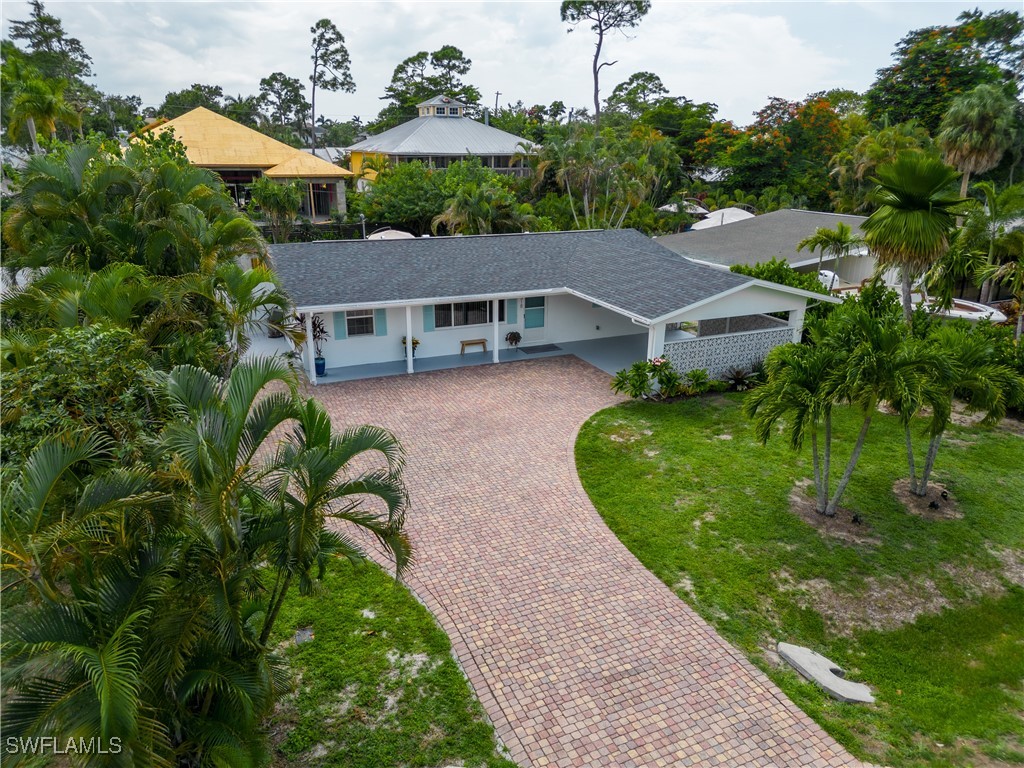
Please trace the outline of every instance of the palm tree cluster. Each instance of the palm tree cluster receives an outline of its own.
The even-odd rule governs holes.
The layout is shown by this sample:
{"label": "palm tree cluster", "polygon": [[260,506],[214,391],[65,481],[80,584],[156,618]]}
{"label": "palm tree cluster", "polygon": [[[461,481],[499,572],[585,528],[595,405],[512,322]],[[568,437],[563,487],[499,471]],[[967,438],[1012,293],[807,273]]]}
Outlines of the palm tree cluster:
{"label": "palm tree cluster", "polygon": [[625,136],[617,136],[611,131],[597,134],[588,127],[580,127],[563,135],[550,135],[539,154],[531,157],[534,173],[533,192],[552,185],[565,195],[575,229],[618,228],[624,227],[628,216],[643,204],[655,199],[679,164],[679,159],[671,142],[654,129],[637,125]]}
{"label": "palm tree cluster", "polygon": [[390,433],[372,426],[337,433],[323,407],[299,396],[296,371],[284,359],[241,359],[253,329],[271,309],[289,306],[265,260],[267,245],[213,176],[188,166],[178,145],[163,140],[119,154],[85,144],[32,159],[3,228],[8,288],[2,299],[3,475],[4,727],[6,735],[98,739],[107,749],[75,756],[77,764],[252,766],[265,764],[265,741],[258,730],[286,679],[272,648],[274,623],[288,594],[314,592],[329,557],[363,558],[367,534],[403,569],[411,556],[403,528],[407,506],[402,449]]}
{"label": "palm tree cluster", "polygon": [[[20,349],[60,327],[104,323],[135,329],[167,365],[213,359],[227,372],[246,350],[252,329],[273,309],[286,310],[288,302],[265,264],[267,245],[252,222],[240,214],[214,174],[188,165],[180,145],[159,139],[131,146],[122,157],[101,146],[84,142],[52,156],[31,157],[10,211],[4,221],[5,263],[12,287],[3,299],[4,314],[19,321],[6,336],[6,343]],[[20,268],[34,271],[27,284],[21,285],[13,277]],[[251,259],[257,265],[247,270],[240,262]],[[194,345],[201,339],[205,348],[200,355]]]}
{"label": "palm tree cluster", "polygon": [[[809,327],[809,343],[785,345],[772,351],[765,362],[766,383],[748,398],[744,408],[753,419],[757,438],[766,443],[781,424],[793,449],[801,449],[810,436],[817,511],[825,516],[834,516],[862,453],[872,420],[881,404],[888,404],[899,416],[904,426],[911,492],[924,497],[942,437],[949,424],[954,397],[963,400],[969,409],[983,412],[988,423],[1000,420],[1009,407],[1024,405],[1024,375],[999,360],[993,339],[983,328],[972,329],[965,325],[933,325],[922,313],[911,328],[903,320],[896,295],[876,282]],[[861,425],[841,477],[832,485],[833,409],[842,404],[854,407],[861,414]],[[923,465],[915,461],[913,427],[920,426],[928,442]]]}
{"label": "palm tree cluster", "polygon": [[[16,737],[46,733],[118,741],[118,764],[156,766],[258,766],[267,759],[259,728],[287,679],[270,643],[275,620],[292,584],[308,595],[316,588],[329,557],[364,558],[363,546],[352,526],[369,532],[402,570],[411,553],[402,529],[408,502],[402,478],[403,453],[389,432],[362,426],[337,435],[323,406],[297,397],[293,372],[281,361],[262,359],[240,363],[225,380],[193,366],[177,366],[159,380],[172,415],[154,442],[150,460],[125,467],[113,460],[109,440],[84,429],[45,439],[6,486],[3,512],[5,589],[20,588],[23,604],[4,610],[5,733]],[[362,455],[381,457],[377,465],[356,474],[347,465]],[[105,764],[110,755],[83,756],[85,764]]]}

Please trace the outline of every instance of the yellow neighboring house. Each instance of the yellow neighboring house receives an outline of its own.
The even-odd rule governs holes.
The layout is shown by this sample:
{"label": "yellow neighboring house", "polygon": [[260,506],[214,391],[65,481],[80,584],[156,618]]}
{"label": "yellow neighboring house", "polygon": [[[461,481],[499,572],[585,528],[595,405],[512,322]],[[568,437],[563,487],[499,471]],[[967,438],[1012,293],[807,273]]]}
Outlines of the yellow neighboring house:
{"label": "yellow neighboring house", "polygon": [[200,106],[174,119],[155,122],[142,129],[157,135],[173,128],[175,138],[184,145],[187,157],[192,164],[217,172],[241,208],[248,203],[248,187],[260,176],[282,181],[301,180],[307,184],[307,193],[301,214],[315,220],[329,218],[333,212],[346,212],[345,179],[355,176],[352,172],[276,140]]}

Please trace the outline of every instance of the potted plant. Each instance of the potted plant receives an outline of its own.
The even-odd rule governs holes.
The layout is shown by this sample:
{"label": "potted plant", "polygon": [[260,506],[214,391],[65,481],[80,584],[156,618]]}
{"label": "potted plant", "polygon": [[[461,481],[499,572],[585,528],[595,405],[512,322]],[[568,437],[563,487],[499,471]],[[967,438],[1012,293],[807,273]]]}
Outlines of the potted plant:
{"label": "potted plant", "polygon": [[[326,361],[323,355],[323,343],[330,335],[326,328],[324,321],[321,315],[313,314],[311,323],[312,335],[312,340],[315,353],[315,371],[317,376],[324,376],[326,373]],[[297,322],[301,327],[305,327],[305,315],[300,313],[297,317]]]}
{"label": "potted plant", "polygon": [[[419,339],[415,337],[412,337],[412,351],[413,357],[415,357],[417,348],[421,343]],[[404,350],[406,350],[407,338],[408,337],[404,336],[400,339]]]}
{"label": "potted plant", "polygon": [[519,331],[511,330],[505,336],[505,341],[510,347],[517,348],[522,340],[522,335]]}

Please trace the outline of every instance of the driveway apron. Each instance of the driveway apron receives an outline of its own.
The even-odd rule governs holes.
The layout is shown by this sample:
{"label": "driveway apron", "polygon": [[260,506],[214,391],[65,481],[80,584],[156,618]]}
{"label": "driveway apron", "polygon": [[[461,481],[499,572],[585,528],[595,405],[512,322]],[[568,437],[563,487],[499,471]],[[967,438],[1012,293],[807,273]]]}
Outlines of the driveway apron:
{"label": "driveway apron", "polygon": [[331,410],[336,427],[368,422],[392,429],[407,449],[407,480],[413,505],[406,524],[417,554],[406,583],[434,614],[451,639],[456,656],[512,758],[522,766],[859,766],[842,748],[667,587],[646,570],[606,527],[579,484],[572,450],[578,429],[591,414],[616,402],[606,374],[572,356],[322,385],[310,391]]}

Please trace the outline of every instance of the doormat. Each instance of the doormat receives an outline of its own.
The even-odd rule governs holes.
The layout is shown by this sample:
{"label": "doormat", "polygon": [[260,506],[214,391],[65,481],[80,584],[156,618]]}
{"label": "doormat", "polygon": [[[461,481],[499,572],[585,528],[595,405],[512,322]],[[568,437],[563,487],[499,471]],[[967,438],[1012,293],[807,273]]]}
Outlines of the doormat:
{"label": "doormat", "polygon": [[540,345],[529,346],[525,347],[521,346],[518,349],[527,354],[543,353],[561,350],[561,348],[554,344],[544,344]]}

